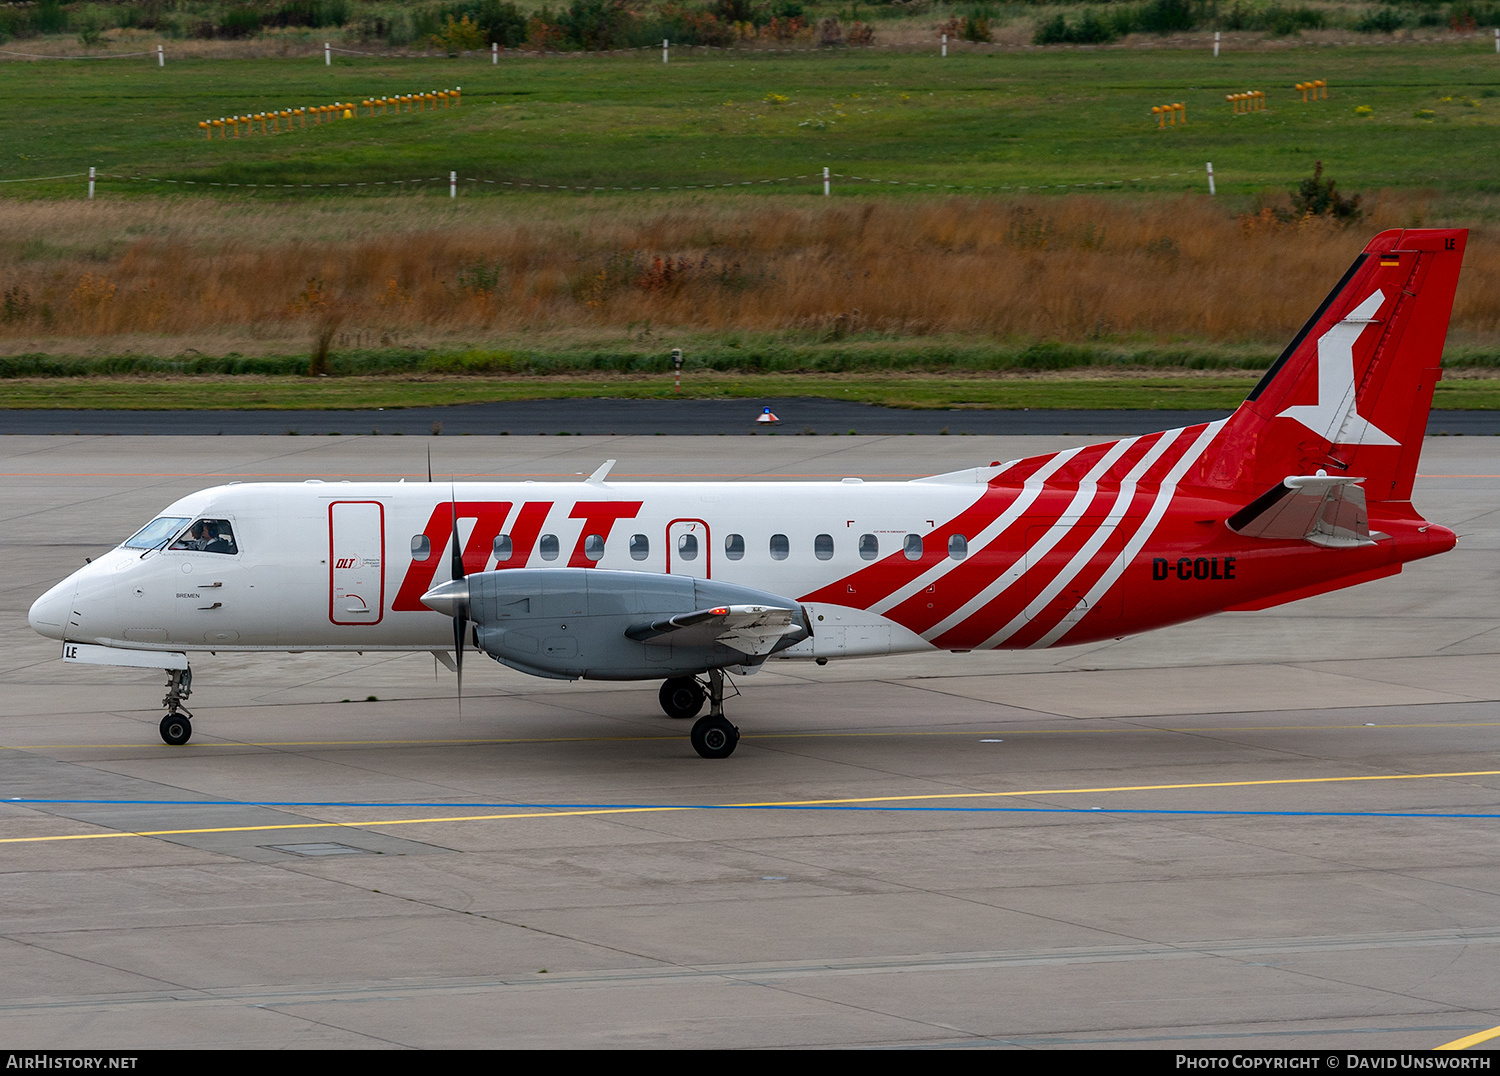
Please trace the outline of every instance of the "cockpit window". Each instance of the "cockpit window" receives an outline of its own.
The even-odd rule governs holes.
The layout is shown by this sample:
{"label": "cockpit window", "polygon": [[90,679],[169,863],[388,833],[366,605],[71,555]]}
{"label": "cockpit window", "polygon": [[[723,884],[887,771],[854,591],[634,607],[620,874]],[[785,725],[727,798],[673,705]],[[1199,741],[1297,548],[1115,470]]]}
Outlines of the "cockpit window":
{"label": "cockpit window", "polygon": [[123,543],[125,548],[140,549],[154,549],[163,545],[177,533],[188,521],[188,517],[160,517],[152,521]]}
{"label": "cockpit window", "polygon": [[231,525],[228,520],[214,519],[199,519],[190,526],[187,531],[170,546],[170,550],[185,550],[224,554],[234,554],[238,551]]}

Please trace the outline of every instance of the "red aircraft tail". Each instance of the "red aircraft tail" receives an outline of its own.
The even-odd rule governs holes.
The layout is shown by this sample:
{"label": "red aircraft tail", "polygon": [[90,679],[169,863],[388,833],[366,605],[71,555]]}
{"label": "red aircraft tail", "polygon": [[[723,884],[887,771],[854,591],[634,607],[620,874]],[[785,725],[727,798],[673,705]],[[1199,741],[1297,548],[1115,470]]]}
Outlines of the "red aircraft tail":
{"label": "red aircraft tail", "polygon": [[1207,486],[1257,493],[1291,475],[1362,477],[1369,501],[1409,501],[1432,400],[1467,235],[1464,229],[1387,230],[1373,239],[1227,423],[1213,457],[1205,460],[1199,481]]}

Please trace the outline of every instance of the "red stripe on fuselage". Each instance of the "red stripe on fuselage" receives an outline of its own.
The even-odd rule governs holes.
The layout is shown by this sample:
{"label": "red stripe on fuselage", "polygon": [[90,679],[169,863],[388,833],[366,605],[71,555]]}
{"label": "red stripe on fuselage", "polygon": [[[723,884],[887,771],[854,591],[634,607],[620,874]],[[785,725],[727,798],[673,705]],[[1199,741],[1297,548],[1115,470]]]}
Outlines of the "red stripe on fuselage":
{"label": "red stripe on fuselage", "polygon": [[1053,459],[1056,453],[1021,460],[1002,474],[1008,480],[992,479],[976,501],[954,518],[936,527],[924,537],[923,556],[916,560],[908,560],[900,549],[862,569],[805,595],[798,600],[808,602],[824,602],[864,609],[890,595],[948,557],[948,541],[954,533],[971,538],[995,520],[1014,499],[1021,484],[1035,472]]}

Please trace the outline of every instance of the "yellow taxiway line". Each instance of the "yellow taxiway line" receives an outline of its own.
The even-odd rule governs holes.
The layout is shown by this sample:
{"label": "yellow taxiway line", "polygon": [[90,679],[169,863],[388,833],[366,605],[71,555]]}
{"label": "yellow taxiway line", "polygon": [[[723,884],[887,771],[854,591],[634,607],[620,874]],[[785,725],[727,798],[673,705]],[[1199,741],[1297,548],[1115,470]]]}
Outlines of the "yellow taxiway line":
{"label": "yellow taxiway line", "polygon": [[[1421,722],[1382,724],[1314,725],[1301,724],[1281,725],[1179,727],[1138,725],[1117,727],[1064,728],[1050,729],[934,730],[924,731],[900,728],[886,730],[743,733],[742,742],[799,739],[824,739],[908,737],[1000,737],[1162,733],[1189,734],[1295,731],[1308,732],[1500,727],[1500,721],[1472,722]],[[316,741],[259,741],[207,740],[176,748],[156,743],[104,743],[0,744],[0,750],[31,751],[146,749],[154,751],[172,751],[247,748],[516,745],[592,742],[626,742],[683,739],[682,733],[623,736],[587,736],[389,739]],[[1102,718],[1085,720],[1138,721],[1143,718]]]}
{"label": "yellow taxiway line", "polygon": [[1462,1050],[1500,1036],[1500,1025],[1441,1045],[1434,1048],[1436,1050]]}
{"label": "yellow taxiway line", "polygon": [[1500,775],[1500,769],[1416,774],[1394,774],[1307,778],[1021,790],[994,792],[970,792],[749,802],[699,805],[635,805],[523,811],[492,814],[371,820],[351,822],[320,821],[229,827],[215,827],[146,831],[115,831],[99,833],[0,838],[0,844],[14,844],[130,837],[153,837],[326,828],[372,829],[381,827],[538,818],[556,818],[693,811],[719,809],[762,809],[1012,798],[1136,792],[1456,778]]}

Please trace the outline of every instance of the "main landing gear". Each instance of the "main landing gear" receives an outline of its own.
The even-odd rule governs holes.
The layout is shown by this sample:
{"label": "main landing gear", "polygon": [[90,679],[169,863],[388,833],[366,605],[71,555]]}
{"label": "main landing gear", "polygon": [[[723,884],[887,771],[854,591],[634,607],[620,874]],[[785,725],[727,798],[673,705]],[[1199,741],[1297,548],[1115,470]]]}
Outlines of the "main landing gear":
{"label": "main landing gear", "polygon": [[707,671],[708,691],[695,677],[675,677],[664,682],[659,697],[664,713],[675,719],[689,719],[699,714],[706,697],[710,704],[710,713],[696,721],[690,733],[690,743],[702,758],[723,759],[732,754],[739,741],[739,730],[723,716],[724,674],[719,668]]}
{"label": "main landing gear", "polygon": [[191,669],[168,670],[167,692],[162,702],[168,712],[159,725],[160,736],[168,745],[179,746],[187,743],[192,735],[191,714],[180,704],[191,695]]}

